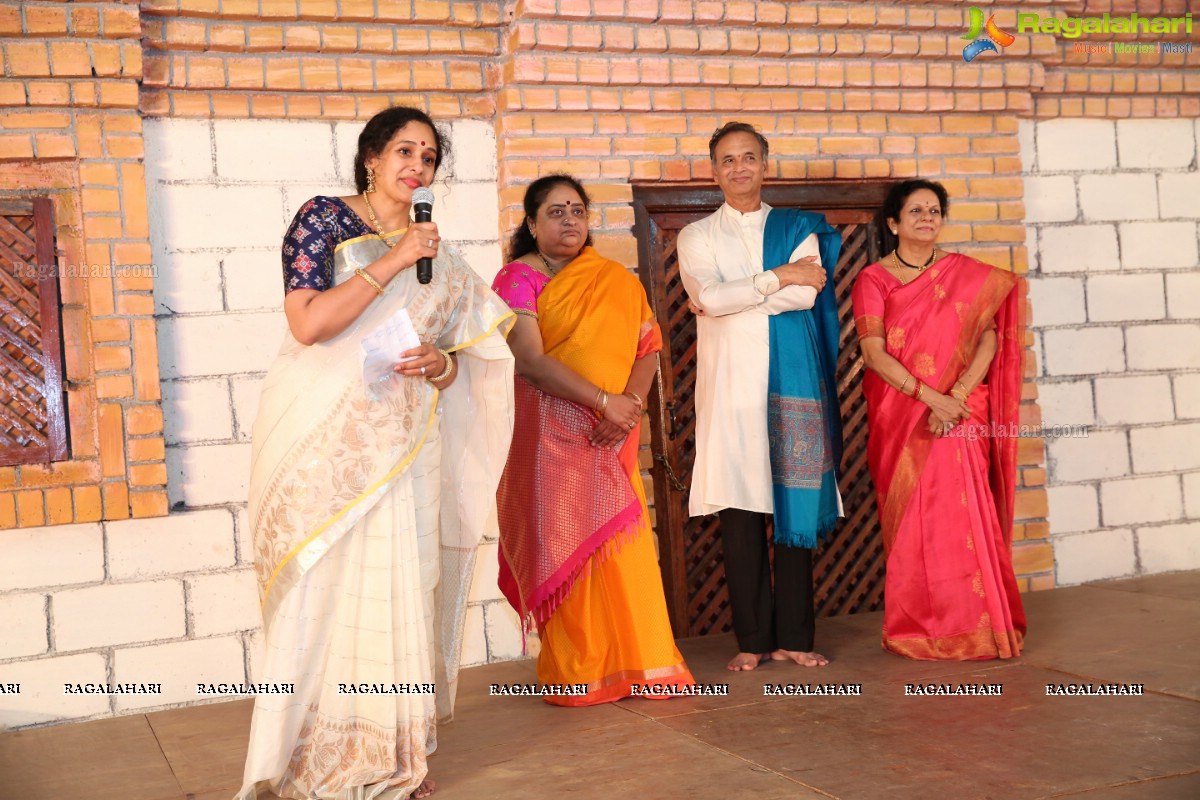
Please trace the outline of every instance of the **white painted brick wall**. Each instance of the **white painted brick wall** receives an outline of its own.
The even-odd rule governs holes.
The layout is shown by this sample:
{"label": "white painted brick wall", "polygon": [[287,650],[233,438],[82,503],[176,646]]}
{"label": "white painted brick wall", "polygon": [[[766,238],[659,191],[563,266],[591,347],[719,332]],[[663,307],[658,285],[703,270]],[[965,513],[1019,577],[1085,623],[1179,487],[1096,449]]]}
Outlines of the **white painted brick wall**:
{"label": "white painted brick wall", "polygon": [[1048,441],[1047,487],[1058,584],[1067,584],[1116,576],[1196,567],[1196,527],[1200,510],[1200,323],[1200,250],[1197,227],[1200,216],[1200,175],[1195,169],[1200,133],[1199,120],[1162,119],[1100,120],[1061,119],[1020,124],[1031,285],[1033,341],[1044,375],[1038,382],[1044,425],[1092,424],[1088,437]]}
{"label": "white painted brick wall", "polygon": [[113,645],[180,638],[186,634],[183,588],[178,580],[158,581],[107,585],[56,592],[51,598],[56,648],[59,652],[93,649]]}
{"label": "white painted brick wall", "polygon": [[[0,530],[0,592],[39,587],[49,587],[102,581],[104,577],[103,533],[100,525],[96,524],[76,525]],[[7,657],[0,639],[0,659]]]}
{"label": "white painted brick wall", "polygon": [[249,443],[233,443],[167,448],[168,492],[171,503],[182,502],[190,508],[224,504],[245,503],[248,491],[251,447]]}
{"label": "white painted brick wall", "polygon": [[225,376],[201,379],[166,381],[162,383],[162,397],[167,445],[213,441],[228,441],[233,435],[233,418],[229,400],[229,384]]}
{"label": "white painted brick wall", "polygon": [[1170,379],[1165,375],[1149,375],[1108,378],[1096,378],[1095,384],[1097,415],[1097,423],[1101,425],[1125,425],[1164,422],[1174,419],[1175,414],[1171,398]]}
{"label": "white painted brick wall", "polygon": [[1187,423],[1134,429],[1129,431],[1134,473],[1181,472],[1200,468],[1200,423]]}
{"label": "white painted brick wall", "polygon": [[256,629],[262,624],[257,584],[254,571],[251,567],[241,569],[223,573],[199,575],[187,579],[187,605],[192,635],[202,637]]}
{"label": "white painted brick wall", "polygon": [[232,635],[142,647],[115,650],[113,659],[114,682],[154,682],[162,684],[162,695],[119,695],[115,697],[116,711],[123,712],[198,702],[196,683],[245,682],[244,649],[240,639]]}
{"label": "white painted brick wall", "polygon": [[110,575],[114,580],[140,579],[228,568],[235,564],[236,553],[232,514],[227,508],[175,514],[168,517],[107,523],[108,564]]}
{"label": "white painted brick wall", "polygon": [[1126,529],[1115,529],[1062,536],[1055,541],[1056,577],[1058,583],[1065,585],[1129,576],[1136,572],[1136,555],[1132,531]]}
{"label": "white painted brick wall", "polygon": [[1200,569],[1200,522],[1190,522],[1185,524],[1167,525],[1137,529],[1138,553],[1143,570],[1147,572],[1161,572]]}
{"label": "white painted brick wall", "polygon": [[1117,270],[1120,266],[1116,227],[1109,224],[1083,224],[1051,227],[1041,229],[1039,260],[1042,273],[1047,274],[1106,271]]}
{"label": "white painted brick wall", "polygon": [[55,657],[0,663],[0,683],[19,683],[21,690],[20,694],[6,694],[0,707],[0,730],[72,719],[87,718],[111,713],[109,696],[94,694],[65,695],[64,683],[106,683],[107,665],[105,656],[99,653],[83,653],[62,657]]}
{"label": "white painted brick wall", "polygon": [[1165,316],[1165,301],[1163,276],[1159,274],[1123,274],[1119,275],[1100,275],[1090,276],[1087,281],[1087,308],[1089,321],[1102,323],[1133,320],[1159,320]]}
{"label": "white painted brick wall", "polygon": [[3,657],[12,658],[37,655],[47,652],[49,647],[48,637],[47,596],[39,593],[0,595],[0,641],[4,641],[3,650]]}

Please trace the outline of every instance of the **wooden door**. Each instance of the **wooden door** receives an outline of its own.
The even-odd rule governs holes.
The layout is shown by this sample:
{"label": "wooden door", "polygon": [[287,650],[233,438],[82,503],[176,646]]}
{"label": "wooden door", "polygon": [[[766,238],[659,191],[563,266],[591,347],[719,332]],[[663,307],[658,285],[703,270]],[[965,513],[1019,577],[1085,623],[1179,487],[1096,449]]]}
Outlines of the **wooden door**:
{"label": "wooden door", "polygon": [[[679,276],[674,240],[685,225],[715,211],[723,201],[719,189],[710,184],[642,185],[634,186],[635,228],[639,249],[639,272],[664,335],[659,379],[648,401],[652,437],[655,525],[661,552],[660,560],[670,615],[676,636],[704,635],[732,629],[717,516],[687,518],[688,485],[695,454],[696,327]],[[862,361],[853,327],[850,291],[859,270],[878,259],[872,220],[889,186],[882,183],[774,182],[764,187],[764,200],[772,206],[820,211],[843,236],[843,249],[834,275],[842,330],[837,376],[843,427],[844,450],[839,483],[847,516],[815,555],[815,587],[817,614],[828,616],[874,610],[882,605],[884,563],[874,493],[866,465],[866,410],[861,388]]]}

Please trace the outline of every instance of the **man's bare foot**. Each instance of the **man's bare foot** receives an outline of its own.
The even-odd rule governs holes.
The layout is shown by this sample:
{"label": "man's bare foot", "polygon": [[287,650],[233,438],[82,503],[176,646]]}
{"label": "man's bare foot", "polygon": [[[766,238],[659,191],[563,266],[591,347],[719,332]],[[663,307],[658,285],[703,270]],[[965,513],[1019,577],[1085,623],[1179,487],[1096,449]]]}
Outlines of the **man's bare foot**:
{"label": "man's bare foot", "polygon": [[414,800],[418,800],[431,796],[436,790],[436,783],[430,779],[426,778],[418,787],[418,788],[411,793],[410,798]]}
{"label": "man's bare foot", "polygon": [[727,669],[731,671],[750,671],[756,669],[763,661],[767,660],[770,656],[764,653],[763,654],[740,652],[727,664]]}
{"label": "man's bare foot", "polygon": [[828,664],[828,659],[816,652],[791,651],[779,649],[771,653],[770,658],[777,661],[791,660],[798,664],[803,666],[814,667],[824,666]]}

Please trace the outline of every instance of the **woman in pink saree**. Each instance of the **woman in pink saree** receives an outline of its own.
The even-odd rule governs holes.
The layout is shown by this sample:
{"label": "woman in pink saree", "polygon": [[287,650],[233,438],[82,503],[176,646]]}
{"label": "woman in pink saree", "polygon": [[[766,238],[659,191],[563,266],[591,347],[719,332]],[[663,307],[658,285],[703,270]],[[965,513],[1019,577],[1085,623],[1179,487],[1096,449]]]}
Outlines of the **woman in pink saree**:
{"label": "woman in pink saree", "polygon": [[1019,656],[1027,626],[1012,566],[1011,544],[1019,405],[1022,379],[1024,285],[1020,278],[962,255],[940,251],[935,245],[949,203],[941,184],[912,179],[894,186],[880,214],[886,257],[862,270],[852,291],[855,322],[867,370],[863,380],[869,419],[868,460],[876,490],[887,562],[883,648],[898,655],[925,660],[967,660]]}

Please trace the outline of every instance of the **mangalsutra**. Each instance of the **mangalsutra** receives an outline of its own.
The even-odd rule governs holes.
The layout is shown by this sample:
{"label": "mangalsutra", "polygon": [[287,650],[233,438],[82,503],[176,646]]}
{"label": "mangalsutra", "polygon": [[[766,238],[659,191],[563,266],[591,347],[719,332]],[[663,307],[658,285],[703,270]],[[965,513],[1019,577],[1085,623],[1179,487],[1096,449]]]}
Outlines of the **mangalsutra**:
{"label": "mangalsutra", "polygon": [[931,255],[924,265],[917,266],[919,265],[910,264],[898,255],[898,248],[893,251],[893,258],[898,260],[903,265],[912,269],[919,271],[923,270],[934,262],[938,256],[938,251],[935,246],[931,254]]}
{"label": "mangalsutra", "polygon": [[367,194],[364,192],[362,196],[365,203],[369,218],[373,226],[374,226],[383,242],[390,248],[396,243],[388,239],[382,226],[376,216]]}
{"label": "mangalsutra", "polygon": [[547,260],[540,251],[535,249],[535,254],[541,262],[547,276],[553,278],[561,269],[561,267],[557,269],[552,268]]}

